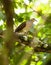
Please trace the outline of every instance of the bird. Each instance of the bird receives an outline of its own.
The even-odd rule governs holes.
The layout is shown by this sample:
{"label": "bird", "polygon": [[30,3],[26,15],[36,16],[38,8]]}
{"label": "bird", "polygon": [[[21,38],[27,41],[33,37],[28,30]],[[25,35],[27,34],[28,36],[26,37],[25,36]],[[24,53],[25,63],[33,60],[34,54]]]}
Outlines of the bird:
{"label": "bird", "polygon": [[26,33],[30,30],[30,29],[32,26],[33,22],[38,21],[34,18],[31,19],[20,24],[15,30],[15,32],[19,33],[23,33],[21,32]]}

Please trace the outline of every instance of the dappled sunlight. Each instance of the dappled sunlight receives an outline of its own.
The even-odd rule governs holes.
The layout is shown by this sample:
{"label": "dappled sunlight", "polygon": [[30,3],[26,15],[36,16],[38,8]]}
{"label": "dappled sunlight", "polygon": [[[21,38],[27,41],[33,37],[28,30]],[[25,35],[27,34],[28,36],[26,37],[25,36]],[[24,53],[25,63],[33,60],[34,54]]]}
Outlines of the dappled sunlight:
{"label": "dappled sunlight", "polygon": [[24,0],[24,3],[27,5],[29,5],[29,0]]}
{"label": "dappled sunlight", "polygon": [[51,0],[0,0],[0,65],[51,65]]}
{"label": "dappled sunlight", "polygon": [[25,9],[23,8],[17,8],[19,9],[15,9],[15,13],[18,14],[26,12],[25,11]]}
{"label": "dappled sunlight", "polygon": [[0,26],[3,25],[4,21],[3,23],[3,20],[0,20]]}

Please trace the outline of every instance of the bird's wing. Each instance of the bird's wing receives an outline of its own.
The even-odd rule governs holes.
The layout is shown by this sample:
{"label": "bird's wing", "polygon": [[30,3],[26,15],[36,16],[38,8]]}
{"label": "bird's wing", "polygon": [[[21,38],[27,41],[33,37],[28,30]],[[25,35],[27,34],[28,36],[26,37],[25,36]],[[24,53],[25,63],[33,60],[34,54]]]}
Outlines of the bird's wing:
{"label": "bird's wing", "polygon": [[18,26],[15,30],[15,32],[19,32],[20,31],[26,26],[26,22],[24,22]]}

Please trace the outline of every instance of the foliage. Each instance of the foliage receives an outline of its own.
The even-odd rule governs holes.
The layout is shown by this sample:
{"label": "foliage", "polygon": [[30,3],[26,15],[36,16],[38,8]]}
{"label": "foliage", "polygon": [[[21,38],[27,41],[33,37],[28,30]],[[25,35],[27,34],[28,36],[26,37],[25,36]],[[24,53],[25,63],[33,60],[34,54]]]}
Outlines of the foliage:
{"label": "foliage", "polygon": [[[8,26],[9,28],[7,28],[7,20],[7,16],[10,17],[7,15],[6,17],[6,13],[7,14],[5,11],[4,6],[2,2],[4,0],[0,0],[0,30],[1,30],[5,31],[6,30],[9,32],[5,33],[3,33],[0,31],[0,36],[1,34],[1,33],[5,35],[4,36],[6,35],[6,39],[5,36],[4,39],[0,37],[0,59],[3,59],[1,60],[0,61],[0,65],[7,65],[7,62],[8,64],[12,65],[43,65],[41,64],[46,65],[50,64],[49,65],[51,64],[50,59],[51,61],[51,55],[50,55],[51,53],[50,53],[45,52],[50,49],[50,52],[51,52],[51,1],[49,0],[44,0],[46,1],[42,0],[44,1],[40,0],[14,0],[12,1],[13,7],[9,8],[11,9],[9,10],[12,12],[12,10],[14,7],[14,13],[11,13],[10,12],[7,13],[10,14],[11,19],[12,17],[12,14],[13,14],[13,22],[14,20],[12,31],[10,28],[12,27],[11,25],[13,24],[10,24],[11,22],[11,20],[10,21],[9,19],[10,23],[8,23],[9,25]],[[14,35],[13,37],[11,35],[10,37],[10,32],[11,34],[13,29],[13,33],[15,31],[16,27],[17,27],[23,22],[31,19],[34,18],[38,21],[36,22],[32,25],[32,27],[28,33],[26,38],[25,36],[21,37],[22,42],[21,40],[21,42],[16,41],[18,42],[13,42],[10,40],[14,40],[14,37],[13,39]],[[10,50],[10,54],[8,57],[7,52],[8,51],[7,48],[5,49],[4,43],[7,42],[8,40],[8,44],[12,50]],[[37,50],[36,46],[37,48],[38,46],[38,51],[40,46],[41,50],[39,52],[35,52],[35,47]],[[34,43],[31,47],[30,44],[31,46],[30,41],[32,41],[33,38]],[[9,59],[9,63],[8,63],[8,61],[5,62],[4,60],[6,60]],[[43,49],[47,50],[44,52]],[[25,42],[27,44],[22,44]],[[9,44],[10,43],[15,43],[13,44]],[[11,30],[11,33],[10,31]],[[4,59],[3,58],[4,56]],[[5,59],[6,58],[8,59]]]}

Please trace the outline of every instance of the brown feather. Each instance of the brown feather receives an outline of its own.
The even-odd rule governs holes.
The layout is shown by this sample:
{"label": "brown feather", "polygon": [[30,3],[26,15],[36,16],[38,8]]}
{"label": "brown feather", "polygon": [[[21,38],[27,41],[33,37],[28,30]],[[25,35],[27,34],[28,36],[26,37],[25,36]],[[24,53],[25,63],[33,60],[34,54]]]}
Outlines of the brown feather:
{"label": "brown feather", "polygon": [[15,31],[15,32],[19,32],[20,31],[26,26],[26,22],[24,22],[18,26]]}

